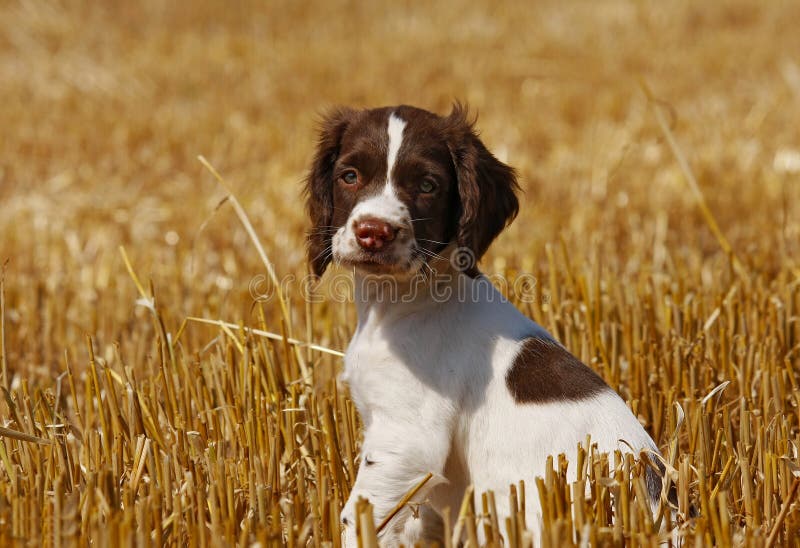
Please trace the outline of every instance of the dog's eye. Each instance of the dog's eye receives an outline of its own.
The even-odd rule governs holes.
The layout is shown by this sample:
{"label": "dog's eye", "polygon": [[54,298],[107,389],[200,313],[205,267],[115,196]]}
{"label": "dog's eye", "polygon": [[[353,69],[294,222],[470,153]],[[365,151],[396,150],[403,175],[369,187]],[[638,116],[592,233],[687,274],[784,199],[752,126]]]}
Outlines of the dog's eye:
{"label": "dog's eye", "polygon": [[357,173],[353,170],[348,170],[341,175],[341,179],[346,183],[344,184],[353,185],[358,182],[358,177]]}
{"label": "dog's eye", "polygon": [[424,179],[419,185],[419,190],[423,193],[430,193],[436,190],[437,186],[435,182],[429,179]]}

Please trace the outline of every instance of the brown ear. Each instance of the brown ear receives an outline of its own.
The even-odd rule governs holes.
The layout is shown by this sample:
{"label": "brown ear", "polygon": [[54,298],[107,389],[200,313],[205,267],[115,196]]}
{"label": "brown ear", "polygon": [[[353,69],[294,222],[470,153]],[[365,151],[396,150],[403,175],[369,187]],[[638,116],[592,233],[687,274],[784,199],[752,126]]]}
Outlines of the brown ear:
{"label": "brown ear", "polygon": [[307,238],[308,259],[313,273],[318,277],[323,274],[332,257],[331,241],[335,228],[331,226],[333,214],[333,169],[339,153],[341,139],[355,113],[352,109],[340,108],[329,113],[321,122],[317,148],[305,182],[306,206],[312,225]]}
{"label": "brown ear", "polygon": [[519,188],[514,170],[494,157],[487,149],[475,133],[474,123],[468,119],[467,109],[456,102],[447,120],[449,137],[448,141],[457,176],[461,211],[456,232],[456,241],[458,246],[468,249],[474,259],[464,270],[470,277],[478,274],[476,263],[484,254],[493,240],[511,222],[518,212],[518,203],[516,192]]}

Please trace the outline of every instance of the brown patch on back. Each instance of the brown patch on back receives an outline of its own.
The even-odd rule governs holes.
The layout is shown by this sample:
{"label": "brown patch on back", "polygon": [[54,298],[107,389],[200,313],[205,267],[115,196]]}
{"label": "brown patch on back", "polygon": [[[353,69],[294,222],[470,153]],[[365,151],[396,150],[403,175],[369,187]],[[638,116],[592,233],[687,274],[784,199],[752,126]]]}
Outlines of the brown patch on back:
{"label": "brown patch on back", "polygon": [[524,341],[520,351],[506,374],[506,385],[517,403],[543,403],[567,400],[575,401],[587,398],[609,388],[601,377],[556,342],[540,338],[529,338]]}

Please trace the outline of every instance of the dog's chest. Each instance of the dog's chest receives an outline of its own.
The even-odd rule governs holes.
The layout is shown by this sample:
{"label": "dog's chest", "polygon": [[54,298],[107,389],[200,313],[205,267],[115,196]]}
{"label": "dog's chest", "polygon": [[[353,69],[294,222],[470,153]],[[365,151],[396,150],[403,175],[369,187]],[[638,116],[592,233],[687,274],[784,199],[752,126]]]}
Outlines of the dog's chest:
{"label": "dog's chest", "polygon": [[387,415],[396,419],[404,417],[414,421],[419,411],[444,397],[439,389],[440,380],[434,357],[437,352],[423,341],[416,341],[404,336],[388,336],[381,326],[362,326],[350,342],[345,357],[345,368],[342,378],[349,386],[352,397],[367,426],[375,415]]}

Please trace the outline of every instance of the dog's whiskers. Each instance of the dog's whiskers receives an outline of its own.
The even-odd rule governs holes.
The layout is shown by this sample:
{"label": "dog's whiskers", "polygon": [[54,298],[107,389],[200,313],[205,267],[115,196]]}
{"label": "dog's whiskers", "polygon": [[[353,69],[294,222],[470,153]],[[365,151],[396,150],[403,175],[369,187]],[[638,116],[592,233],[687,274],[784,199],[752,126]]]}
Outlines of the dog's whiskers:
{"label": "dog's whiskers", "polygon": [[325,248],[310,261],[312,263],[316,262],[318,259],[323,258],[327,259],[329,254],[330,255],[332,256],[332,244]]}
{"label": "dog's whiskers", "polygon": [[430,239],[420,238],[415,238],[419,241],[421,241],[433,243],[444,245],[449,245],[449,242],[444,242]]}
{"label": "dog's whiskers", "polygon": [[446,261],[447,259],[441,255],[429,250],[427,250],[423,248],[417,248],[417,251],[431,258],[444,260]]}
{"label": "dog's whiskers", "polygon": [[328,229],[323,229],[325,228],[321,229],[310,230],[306,233],[309,235],[328,234],[335,234],[338,229],[334,228]]}

